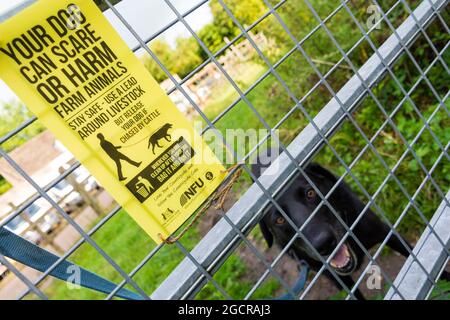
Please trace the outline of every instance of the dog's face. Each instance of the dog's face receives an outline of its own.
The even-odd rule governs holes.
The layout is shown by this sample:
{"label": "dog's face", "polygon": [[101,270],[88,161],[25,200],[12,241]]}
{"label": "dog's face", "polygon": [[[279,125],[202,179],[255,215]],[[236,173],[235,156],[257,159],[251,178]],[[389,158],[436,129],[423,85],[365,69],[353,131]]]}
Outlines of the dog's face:
{"label": "dog's face", "polygon": [[[322,204],[315,214],[302,229],[302,235],[309,241],[310,245],[299,236],[292,244],[291,248],[299,258],[304,257],[320,262],[319,258],[311,246],[326,260],[335,249],[345,234],[345,228],[326,204]],[[286,191],[276,201],[297,228],[301,228],[321,202],[321,198],[303,176],[299,175]],[[293,227],[278,209],[272,206],[262,220],[260,224],[262,232],[270,247],[274,241],[283,248],[297,234]],[[353,272],[357,266],[357,257],[350,243],[346,241],[333,256],[330,262],[331,267],[340,275],[347,275]],[[336,177],[324,168],[316,164],[310,164],[305,171],[310,179],[321,192],[325,196],[337,181]],[[345,213],[340,211],[339,207],[346,202],[345,198],[347,189],[338,187],[329,199],[329,201],[345,223],[346,219]]]}

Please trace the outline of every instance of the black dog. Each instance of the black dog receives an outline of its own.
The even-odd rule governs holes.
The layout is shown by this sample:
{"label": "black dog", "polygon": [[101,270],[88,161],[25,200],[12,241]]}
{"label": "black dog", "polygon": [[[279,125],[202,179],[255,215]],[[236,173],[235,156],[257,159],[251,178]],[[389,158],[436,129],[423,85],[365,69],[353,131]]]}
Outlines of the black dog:
{"label": "black dog", "polygon": [[[304,228],[302,233],[319,254],[326,260],[346,233],[345,228],[325,203],[320,208]],[[304,177],[300,174],[277,200],[278,204],[299,229],[320,203],[321,199],[313,188]],[[365,254],[359,245],[349,236],[330,261],[330,265],[348,289],[353,289],[354,283],[351,274],[361,267]],[[274,241],[283,249],[294,236],[295,231],[278,210],[273,205],[260,222],[261,231],[270,248]],[[349,227],[353,224],[365,206],[344,182],[341,182],[327,200]],[[389,226],[380,220],[369,208],[352,231],[367,251],[371,248],[385,239],[390,230]],[[309,164],[305,169],[306,174],[325,197],[338,180],[332,173],[317,164]],[[312,249],[299,237],[293,243],[289,251],[290,255],[306,261],[313,270],[317,271],[322,267],[322,263]],[[258,157],[257,163],[252,166],[252,172],[258,178],[270,164],[265,160],[274,155],[274,150],[268,150]],[[387,246],[406,257],[410,254],[398,237],[394,235],[387,241]],[[323,273],[334,282],[339,289],[343,289],[341,285],[328,269]],[[355,294],[356,299],[365,299],[360,291],[356,289]],[[442,279],[450,279],[449,273],[444,273]],[[404,241],[411,249],[411,245]]]}

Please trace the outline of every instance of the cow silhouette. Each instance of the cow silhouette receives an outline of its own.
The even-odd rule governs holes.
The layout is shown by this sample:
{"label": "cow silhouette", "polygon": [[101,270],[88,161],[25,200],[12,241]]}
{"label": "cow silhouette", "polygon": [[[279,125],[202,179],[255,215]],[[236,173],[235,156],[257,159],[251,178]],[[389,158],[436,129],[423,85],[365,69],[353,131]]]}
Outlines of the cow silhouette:
{"label": "cow silhouette", "polygon": [[169,123],[167,123],[164,125],[154,133],[150,136],[149,141],[148,148],[152,147],[152,151],[154,155],[155,153],[155,147],[161,148],[163,146],[159,145],[159,140],[164,138],[167,142],[171,142],[171,136],[168,132],[171,128],[172,130],[173,125]]}

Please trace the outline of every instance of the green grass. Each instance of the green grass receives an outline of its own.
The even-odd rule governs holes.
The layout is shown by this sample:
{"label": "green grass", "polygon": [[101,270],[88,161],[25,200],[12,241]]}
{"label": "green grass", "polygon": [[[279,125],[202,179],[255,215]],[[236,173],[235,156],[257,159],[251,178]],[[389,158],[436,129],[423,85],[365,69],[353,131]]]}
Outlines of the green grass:
{"label": "green grass", "polygon": [[[369,194],[374,194],[388,175],[385,165],[392,169],[407,149],[401,135],[410,145],[424,124],[411,102],[407,100],[391,119],[398,129],[397,133],[389,123],[373,143],[379,155],[370,150],[365,151],[359,161],[353,164],[352,172],[358,182],[347,176],[346,180],[364,201],[368,199],[358,185],[362,185]],[[252,105],[271,128],[279,124],[283,116],[293,108],[295,103],[287,93],[284,86],[271,74],[247,95],[249,102],[241,101],[217,122],[216,126],[226,137],[228,129],[264,129],[264,125],[251,109]],[[426,176],[415,157],[408,152],[395,172],[401,183],[400,187],[394,179],[389,179],[377,198],[377,212],[385,214],[393,224],[409,201],[404,193],[412,196]],[[362,150],[367,142],[352,122],[346,120],[330,141],[331,147],[327,146],[316,156],[315,160],[338,174],[344,174],[346,170],[336,157],[335,152],[349,166]],[[276,69],[296,98],[304,96],[319,79],[300,53],[295,53]],[[369,140],[386,120],[374,99],[367,96],[353,114],[354,120]],[[341,55],[323,32],[319,32],[301,46],[314,59],[335,63]],[[373,90],[373,94],[389,115],[405,95],[391,76],[386,76]],[[344,50],[350,48],[360,36],[347,14],[340,12],[332,19],[333,33]],[[431,168],[442,151],[429,131],[425,130],[412,148],[427,170]],[[426,83],[422,81],[411,94],[411,98],[426,120],[440,104]],[[296,15],[308,12],[299,1],[291,1],[285,11],[281,7],[280,14],[295,31],[298,38],[305,36],[315,22],[311,16],[301,18],[305,28],[295,27]],[[289,118],[280,125],[278,133],[282,142],[286,145],[310,122],[301,110],[294,110]],[[393,66],[393,73],[406,91],[419,79],[420,75],[410,58],[405,55]],[[442,198],[432,183],[428,182],[418,196],[415,204],[426,218],[430,218]],[[450,120],[446,112],[441,107],[432,120],[430,127],[444,147],[450,138]],[[302,104],[312,118],[331,98],[330,92],[323,86],[319,86]],[[398,230],[414,237],[424,226],[423,220],[414,207],[409,209]],[[450,77],[436,64],[426,76],[441,97],[447,92]],[[423,69],[427,67],[434,58],[425,39],[421,36],[410,50]],[[215,101],[205,109],[206,116],[213,118],[220,114],[237,95],[227,89],[219,101]],[[445,189],[450,183],[450,163],[444,156],[432,175],[437,184]],[[438,23],[433,23],[427,30],[434,44],[440,49],[450,40],[450,36],[441,30]],[[338,69],[327,78],[330,85],[336,92],[353,74],[345,69]],[[356,67],[361,66],[372,53],[368,43],[363,43],[349,56]],[[317,7],[325,13],[335,6],[335,1],[324,2],[317,0]],[[385,40],[384,30],[374,31],[374,42]],[[329,66],[317,64],[323,75],[329,70]],[[398,21],[403,21],[405,12],[399,12],[394,15]],[[247,153],[255,145],[246,141],[244,148]],[[226,141],[236,149],[242,141]],[[450,64],[450,54],[447,50],[442,58]],[[450,110],[450,101],[446,100],[445,107]],[[251,182],[247,176],[245,183]],[[291,46],[287,44],[284,51]],[[364,4],[358,12],[364,9]]]}
{"label": "green grass", "polygon": [[437,284],[437,286],[432,292],[429,298],[433,300],[450,300],[450,282],[444,281],[439,281]]}
{"label": "green grass", "polygon": [[[124,211],[120,211],[93,236],[93,240],[127,273],[131,272],[156,245]],[[184,257],[183,253],[173,245],[166,245],[141,269],[133,279],[146,293],[151,294],[179,263]],[[231,297],[243,297],[253,285],[248,281],[239,281],[239,277],[245,277],[250,270],[237,255],[232,255],[216,275],[215,279]],[[71,256],[69,260],[97,274],[118,284],[122,281],[121,277],[109,263],[105,261],[95,249],[88,244],[84,244]],[[74,299],[78,300],[97,299],[104,299],[106,295],[89,289],[83,288],[72,290],[68,288],[65,282],[55,279],[49,287],[45,289],[45,293],[53,299],[63,300]],[[180,240],[189,251],[201,238],[196,230],[192,229]],[[209,285],[202,290],[196,298],[200,299],[221,299],[225,298],[216,290]],[[254,297],[258,298],[271,297],[276,288],[272,281],[260,289]],[[130,286],[126,288],[133,290]]]}
{"label": "green grass", "polygon": [[[223,110],[224,106],[230,105],[234,100],[238,98],[238,95],[234,88],[229,85],[225,85],[219,87],[214,90],[206,102],[207,108],[204,110],[209,119],[213,119],[219,112]],[[264,67],[259,64],[252,62],[245,62],[247,63],[242,63],[240,68],[245,71],[241,73],[234,79],[241,89],[245,90],[250,85],[258,78],[262,75],[265,70]]]}
{"label": "green grass", "polygon": [[[94,240],[128,273],[155,247],[148,237],[124,212],[120,212],[94,235]],[[247,95],[248,100],[270,126],[274,127],[295,104],[281,84],[271,75],[264,80]],[[151,293],[185,256],[174,246],[166,246],[133,278],[146,292]],[[296,98],[304,96],[319,79],[301,54],[296,52],[276,69]],[[247,280],[253,266],[247,266],[237,254],[233,254],[213,277],[232,298],[243,298],[254,284]],[[373,194],[388,174],[375,153],[368,150],[355,165],[352,172],[369,193]],[[305,36],[317,23],[302,1],[291,0],[277,10],[298,40]],[[367,143],[352,123],[346,121],[330,142],[344,162],[349,165]],[[226,136],[226,129],[264,129],[263,124],[245,102],[241,101],[215,125]],[[387,185],[381,190],[376,203],[392,223],[396,220],[407,203],[402,190],[393,179],[389,179]],[[388,125],[373,144],[390,169],[395,164],[406,149],[401,137]],[[70,259],[75,262],[115,282],[121,281],[121,276],[88,245],[83,245]],[[336,63],[341,56],[322,29],[302,45],[304,49],[312,59]],[[385,119],[372,98],[365,98],[354,114],[354,119],[370,139]],[[361,36],[345,10],[341,10],[332,20],[329,27],[344,50],[348,50]],[[426,176],[412,155],[408,153],[396,172],[404,190],[412,195]],[[405,103],[393,117],[393,121],[407,141],[411,143],[423,124],[410,103]],[[373,93],[389,113],[405,96],[389,75],[374,87]],[[204,112],[211,119],[215,118],[239,96],[230,85],[224,84],[213,93]],[[429,171],[441,151],[427,130],[412,148]],[[86,289],[69,291],[64,283],[56,280],[46,291],[53,299],[97,299],[105,296]],[[288,144],[309,122],[300,110],[294,110],[291,116],[280,126],[279,134],[283,143]],[[418,195],[415,204],[427,218],[431,217],[440,202],[441,197],[434,186],[428,182]],[[427,119],[439,103],[423,81],[410,97]],[[247,63],[235,80],[244,92],[267,68],[260,59],[255,58],[252,63]],[[403,57],[392,70],[407,91],[420,76],[409,57]],[[292,46],[292,42],[278,26],[268,19],[264,33],[276,39],[281,48],[274,53],[268,53],[271,61],[275,61]],[[324,86],[320,86],[302,103],[312,118],[330,100],[331,95]],[[425,225],[413,207],[408,211],[398,230],[411,238],[417,238]],[[450,120],[446,112],[441,109],[430,124],[433,131],[444,145],[450,140]],[[423,69],[434,59],[432,51],[422,37],[410,49]],[[343,174],[345,170],[329,147],[325,147],[314,159],[338,174]],[[446,92],[450,78],[440,67],[434,67],[428,74],[428,78],[438,93]],[[433,175],[438,185],[444,188],[450,184],[450,163],[444,158],[437,167]],[[373,52],[367,43],[362,43],[349,57],[358,69]],[[345,69],[338,69],[326,79],[336,92],[353,74]],[[427,33],[438,48],[442,48],[450,37],[434,23],[427,29]],[[268,280],[252,298],[273,297],[279,286],[275,280]],[[328,15],[339,1],[314,0],[313,4],[321,17]],[[209,283],[202,290],[196,298],[203,299],[223,299],[222,295]],[[366,1],[353,1],[354,14],[361,22],[366,20]],[[199,232],[194,229],[181,240],[189,250],[200,240]],[[386,38],[387,25],[380,30],[372,32],[371,39],[379,46]],[[405,17],[406,13],[400,7],[399,12],[394,12],[392,22],[397,26]],[[242,193],[250,182],[249,177],[243,177],[235,190],[237,194]],[[347,181],[364,201],[368,200],[355,181],[347,177]],[[324,64],[317,64],[318,68],[323,75],[331,68]],[[450,55],[447,51],[442,57],[449,65]],[[245,151],[249,150],[254,145],[246,144]],[[229,141],[235,148],[239,142]],[[393,1],[385,1],[387,8]],[[450,109],[450,101],[444,104]]]}
{"label": "green grass", "polygon": [[[125,212],[121,211],[96,233],[93,238],[100,247],[126,272],[130,272],[155,246],[153,242],[134,222]],[[157,287],[182,260],[184,256],[175,246],[164,246],[139,273],[133,278],[148,294],[154,291]],[[253,284],[247,281],[235,281],[241,277],[245,277],[250,270],[237,255],[232,255],[217,273],[214,278],[230,296],[243,298],[251,288]],[[90,246],[85,244],[71,256],[71,261],[114,282],[119,283],[123,278]],[[107,296],[88,289],[69,290],[64,282],[55,279],[53,283],[45,292],[53,299],[100,299]],[[208,115],[233,101],[236,97],[235,91],[230,88],[226,90],[219,90],[213,94],[213,98],[208,101]],[[243,87],[247,86],[256,80],[265,71],[261,65],[250,62],[243,66],[245,72],[238,76],[237,81]],[[274,281],[269,281],[255,293],[254,298],[263,298],[270,297],[278,287]],[[225,298],[209,283],[198,295],[197,299],[221,299]],[[200,239],[200,234],[194,229],[182,238],[182,243],[190,250]]]}

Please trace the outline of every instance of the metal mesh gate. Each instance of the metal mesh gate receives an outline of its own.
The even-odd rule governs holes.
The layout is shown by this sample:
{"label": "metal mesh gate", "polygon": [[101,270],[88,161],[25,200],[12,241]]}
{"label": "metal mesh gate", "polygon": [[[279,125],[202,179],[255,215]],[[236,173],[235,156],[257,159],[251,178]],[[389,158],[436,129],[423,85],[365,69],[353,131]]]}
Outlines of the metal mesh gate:
{"label": "metal mesh gate", "polygon": [[[80,259],[79,249],[90,247],[82,253],[96,255],[102,262],[92,270],[118,281],[118,287],[105,298],[110,299],[124,286],[139,293],[146,299],[174,299],[199,298],[252,299],[268,293],[291,292],[295,275],[286,270],[295,268],[295,263],[286,262],[288,253],[299,239],[313,252],[320,266],[298,298],[312,298],[328,285],[319,282],[320,276],[327,272],[344,289],[340,298],[353,299],[357,289],[366,286],[368,275],[384,279],[379,298],[396,299],[421,299],[445,293],[447,289],[437,286],[437,280],[448,262],[450,241],[449,144],[448,64],[449,54],[448,1],[438,0],[408,1],[326,1],[302,0],[260,1],[266,12],[249,25],[242,23],[227,1],[215,1],[238,31],[238,35],[224,42],[218,50],[212,51],[191,25],[189,18],[210,1],[200,1],[188,10],[181,10],[170,0],[163,1],[175,18],[157,33],[144,35],[135,30],[120,11],[120,5],[126,5],[127,0],[114,6],[107,0],[101,4],[121,22],[139,44],[132,50],[145,52],[171,82],[167,94],[179,93],[193,109],[195,116],[204,123],[203,135],[210,133],[223,144],[237,166],[230,174],[242,167],[244,176],[234,190],[233,203],[228,210],[209,213],[217,222],[190,233],[172,245],[152,246],[148,240],[140,240],[145,249],[145,256],[133,257],[133,265],[124,267],[121,256],[133,255],[124,243],[113,251],[103,249],[96,238],[122,215],[120,206],[98,219],[93,226],[83,227],[48,195],[49,190],[72,174],[81,164],[75,163],[50,184],[41,187],[0,147],[0,155],[36,190],[36,194],[2,220],[0,226],[7,225],[39,198],[44,198],[81,237],[49,270],[30,280],[19,266],[0,255],[0,262],[28,288],[16,297],[59,298],[47,280],[51,271],[65,259]],[[181,79],[171,73],[149,44],[174,25],[183,26],[202,50],[206,59]],[[227,104],[212,116],[208,109],[186,85],[207,67],[216,69],[218,86],[233,92]],[[305,228],[325,208],[330,211],[345,231],[330,254],[322,255],[304,234]],[[321,200],[301,226],[296,223],[280,198],[300,174]],[[256,226],[265,214],[274,208],[295,233],[279,251],[268,253]],[[229,69],[221,58],[231,47],[244,41],[263,70],[259,77],[246,84],[236,79],[242,74]],[[330,263],[341,247],[350,239],[364,252],[365,262],[351,284],[345,282]],[[237,143],[224,134],[232,114],[240,109],[249,118],[238,118],[243,122],[257,123],[264,133],[241,154],[236,153]],[[355,229],[368,210],[373,210],[391,230],[375,249],[365,248],[355,234]],[[412,227],[404,221],[414,221],[416,239],[414,249],[402,242],[409,255],[396,271],[382,262],[388,240]],[[348,224],[343,215],[331,204],[331,195],[345,180],[365,204],[354,223]],[[277,144],[283,153],[272,163],[271,175],[254,176],[248,163],[270,142]],[[314,160],[333,170],[339,177],[328,193],[323,193],[306,171],[306,165]],[[256,43],[255,32],[270,39],[270,32],[262,27],[268,20],[289,44],[289,49],[280,48],[274,43]],[[34,117],[0,138],[1,146],[37,121]],[[297,22],[309,22],[300,28],[287,18],[292,7],[303,14]],[[297,75],[288,73],[292,65],[301,65],[308,81],[296,81]],[[253,95],[265,93],[261,100],[271,103],[272,116]],[[347,149],[340,141],[358,141],[353,150]],[[365,111],[376,121],[369,125],[362,116]],[[342,21],[349,24],[347,35],[339,31]],[[369,5],[377,20],[367,23]],[[429,94],[428,106],[419,96],[423,91]],[[155,268],[164,270],[154,278],[151,272]],[[275,55],[267,51],[268,47],[278,51]],[[399,198],[386,198],[386,194],[395,194]],[[167,254],[174,258],[159,259]],[[410,74],[398,73],[403,68]],[[420,50],[428,52],[425,59]],[[411,174],[419,178],[412,182]],[[236,289],[241,281],[246,284]]]}

